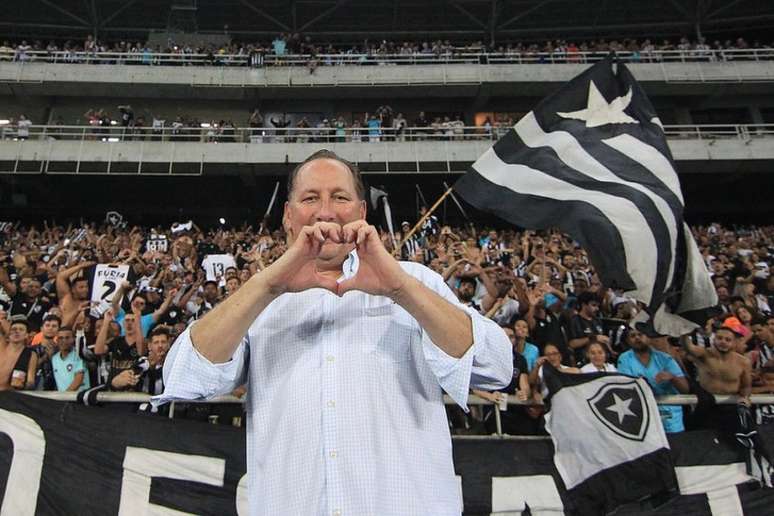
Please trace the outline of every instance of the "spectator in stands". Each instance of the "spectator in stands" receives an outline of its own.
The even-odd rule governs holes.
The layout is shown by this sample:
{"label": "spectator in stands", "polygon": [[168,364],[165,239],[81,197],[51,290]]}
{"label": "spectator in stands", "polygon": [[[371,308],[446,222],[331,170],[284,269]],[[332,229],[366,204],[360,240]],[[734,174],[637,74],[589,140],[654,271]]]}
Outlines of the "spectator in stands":
{"label": "spectator in stands", "polygon": [[583,363],[586,353],[586,349],[589,344],[593,342],[598,342],[608,348],[608,352],[613,352],[609,347],[609,338],[605,333],[602,323],[598,317],[600,305],[600,300],[598,296],[592,292],[588,291],[578,296],[578,314],[573,317],[569,328],[568,343],[570,348],[574,350],[574,354],[576,363]]}
{"label": "spectator in stands", "polygon": [[531,371],[535,366],[539,357],[539,350],[535,345],[527,341],[529,333],[528,324],[525,319],[518,318],[513,327],[513,336],[512,340],[514,352],[517,352],[525,358],[527,365],[527,372]]}
{"label": "spectator in stands", "polygon": [[36,332],[41,328],[44,315],[49,312],[52,305],[47,295],[42,291],[40,279],[37,277],[28,277],[26,283],[26,287],[17,289],[15,286],[13,287],[18,293],[11,298],[10,316],[20,315],[24,316],[30,329]]}
{"label": "spectator in stands", "polygon": [[[685,394],[689,392],[689,383],[676,361],[668,354],[652,348],[646,335],[634,329],[630,329],[625,340],[630,349],[619,356],[618,361],[618,372],[632,376],[645,378],[657,396],[662,395]],[[684,432],[683,412],[682,407],[678,405],[659,405],[659,414],[666,433]]]}
{"label": "spectator in stands", "polygon": [[533,389],[535,399],[539,401],[548,396],[548,389],[543,380],[544,376],[543,369],[544,364],[549,364],[556,369],[564,373],[580,373],[579,369],[562,364],[562,354],[558,347],[550,343],[545,345],[543,355],[537,359],[535,366],[530,370],[529,377],[529,382]]}
{"label": "spectator in stands", "polygon": [[155,327],[151,333],[150,340],[148,347],[148,357],[147,368],[139,374],[138,391],[154,395],[162,393],[164,388],[163,379],[163,365],[171,344],[171,337],[170,328],[163,326]]}
{"label": "spectator in stands", "polygon": [[17,390],[30,389],[34,388],[37,365],[37,355],[27,346],[29,338],[29,327],[24,315],[11,318],[7,336],[0,336],[0,391],[13,389]]}
{"label": "spectator in stands", "polygon": [[69,325],[76,317],[79,311],[87,309],[89,305],[88,297],[89,293],[89,286],[88,279],[83,276],[75,276],[96,263],[89,261],[85,261],[59,271],[56,277],[56,285],[57,297],[62,314],[62,321]]}
{"label": "spectator in stands", "polygon": [[52,367],[57,391],[76,391],[85,390],[90,387],[88,374],[84,363],[76,351],[73,351],[75,340],[73,329],[64,325],[57,331],[56,344],[58,351],[52,356]]}
{"label": "spectator in stands", "polygon": [[580,371],[583,373],[610,372],[616,372],[617,370],[614,365],[606,361],[607,359],[606,347],[598,342],[593,342],[587,346],[586,357],[588,363],[581,367]]}
{"label": "spectator in stands", "polygon": [[109,373],[107,383],[110,390],[127,390],[134,389],[141,377],[133,368],[139,358],[145,352],[144,340],[140,326],[141,313],[133,306],[133,312],[124,316],[123,323],[124,336],[118,335],[109,340],[109,328],[114,316],[112,309],[106,310],[94,347],[94,354],[98,356],[107,355],[109,360]]}
{"label": "spectator in stands", "polygon": [[31,120],[27,119],[25,115],[21,114],[16,124],[17,128],[17,138],[20,140],[25,140],[29,139],[30,133],[30,128],[32,124]]}
{"label": "spectator in stands", "polygon": [[[697,378],[699,386],[710,394],[724,394],[737,395],[740,403],[749,409],[752,386],[752,371],[750,361],[736,351],[742,338],[742,324],[736,317],[728,317],[714,334],[711,347],[707,348],[693,344],[688,338],[682,338],[681,343],[697,369]],[[736,433],[739,429],[737,408],[732,405],[715,406],[712,410],[704,411],[699,424],[731,433]]]}

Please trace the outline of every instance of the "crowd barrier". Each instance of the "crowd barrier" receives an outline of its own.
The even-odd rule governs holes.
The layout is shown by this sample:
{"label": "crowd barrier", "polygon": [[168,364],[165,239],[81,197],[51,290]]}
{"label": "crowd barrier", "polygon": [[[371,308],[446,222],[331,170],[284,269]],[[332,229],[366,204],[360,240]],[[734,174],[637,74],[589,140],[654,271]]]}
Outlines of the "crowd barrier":
{"label": "crowd barrier", "polygon": [[[95,399],[99,403],[149,403],[151,396],[143,393],[127,392],[98,392]],[[77,401],[78,393],[72,392],[20,391],[21,394],[57,401],[73,402]],[[655,397],[658,405],[680,405],[684,406],[697,404],[699,399],[694,395],[673,395]],[[245,402],[244,398],[232,396],[221,396],[210,399],[192,400],[184,403],[233,404],[241,404]],[[751,396],[752,405],[774,404],[774,394],[759,394]],[[495,410],[496,433],[492,436],[473,436],[481,438],[502,438],[507,436],[503,433],[501,419],[500,410]],[[468,399],[468,405],[479,406],[499,406],[497,404],[475,395],[470,395]],[[738,397],[733,395],[714,395],[716,403],[722,405],[738,403]],[[542,405],[542,403],[530,400],[524,401],[508,396],[507,405]],[[453,406],[457,404],[448,395],[444,395],[444,404]],[[175,412],[174,407],[175,402],[171,402],[168,418],[173,419]],[[530,436],[509,436],[517,438],[522,438]]]}
{"label": "crowd barrier", "polygon": [[[114,122],[110,125],[30,125],[26,135],[20,137],[18,129],[10,120],[0,120],[0,140],[52,140],[118,142],[155,141],[233,143],[359,143],[421,141],[433,142],[442,141],[495,141],[505,134],[510,127],[457,126],[440,128],[407,126],[401,129],[386,127],[371,130],[367,127],[349,127],[338,129],[334,127],[286,128],[266,127],[237,127],[206,122],[197,127],[170,127],[169,122],[163,127],[132,126],[127,128]],[[670,139],[704,140],[733,139],[744,141],[774,135],[774,124],[714,124],[684,125],[663,125],[664,134]]]}
{"label": "crowd barrier", "polygon": [[[495,52],[474,51],[460,47],[440,53],[383,53],[375,52],[357,53],[277,54],[270,52],[243,52],[235,54],[215,52],[206,53],[160,52],[141,50],[134,52],[102,52],[75,50],[29,50],[22,52],[12,49],[0,52],[0,61],[13,61],[23,63],[63,63],[164,66],[307,66],[312,62],[322,65],[346,66],[456,64],[581,64],[592,63],[605,58],[610,53],[606,51],[517,51]],[[750,49],[709,49],[620,51],[615,53],[619,60],[630,63],[756,61],[774,60],[774,48],[754,48]]]}

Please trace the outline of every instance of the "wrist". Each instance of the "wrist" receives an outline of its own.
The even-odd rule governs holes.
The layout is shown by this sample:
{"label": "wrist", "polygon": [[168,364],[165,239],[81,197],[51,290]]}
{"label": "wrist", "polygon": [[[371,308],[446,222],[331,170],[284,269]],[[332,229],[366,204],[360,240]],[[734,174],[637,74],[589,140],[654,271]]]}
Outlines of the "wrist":
{"label": "wrist", "polygon": [[412,276],[401,270],[404,277],[397,284],[397,286],[389,290],[385,295],[401,306],[407,302],[413,289],[419,282]]}

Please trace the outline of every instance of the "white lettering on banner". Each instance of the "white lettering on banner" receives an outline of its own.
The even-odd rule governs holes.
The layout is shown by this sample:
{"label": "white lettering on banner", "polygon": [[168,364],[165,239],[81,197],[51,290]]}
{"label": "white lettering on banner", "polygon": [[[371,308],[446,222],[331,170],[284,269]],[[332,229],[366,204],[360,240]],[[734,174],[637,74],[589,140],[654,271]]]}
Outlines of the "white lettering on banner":
{"label": "white lettering on banner", "polygon": [[553,477],[549,475],[530,476],[492,477],[492,514],[497,516],[514,515],[521,515],[528,505],[533,516],[564,514],[564,507]]}
{"label": "white lettering on banner", "polygon": [[138,514],[171,515],[189,514],[154,504],[149,501],[152,477],[161,477],[202,483],[219,487],[223,486],[225,471],[225,460],[220,458],[176,453],[130,446],[126,448],[126,452],[123,464],[123,475],[118,516],[134,516]]}
{"label": "white lettering on banner", "polygon": [[236,507],[238,516],[249,516],[248,484],[247,472],[240,478],[237,488],[236,495]]}
{"label": "white lettering on banner", "polygon": [[40,427],[32,418],[0,408],[0,433],[6,434],[11,440],[13,444],[13,456],[11,460],[0,516],[20,516],[35,515],[46,444],[44,433]]}
{"label": "white lettering on banner", "polygon": [[741,504],[736,485],[754,480],[747,472],[745,463],[734,463],[725,465],[714,465],[674,467],[681,495],[689,495],[706,493],[711,512],[715,516],[739,516],[743,514]]}

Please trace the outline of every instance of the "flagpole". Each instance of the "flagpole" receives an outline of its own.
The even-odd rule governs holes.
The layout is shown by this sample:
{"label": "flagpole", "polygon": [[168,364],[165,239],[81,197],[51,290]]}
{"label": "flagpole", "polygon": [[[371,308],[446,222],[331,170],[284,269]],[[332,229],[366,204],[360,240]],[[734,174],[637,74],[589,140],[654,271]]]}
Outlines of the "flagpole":
{"label": "flagpole", "polygon": [[399,250],[405,243],[421,226],[432,214],[438,207],[452,192],[453,188],[449,187],[435,203],[419,221],[415,225],[406,236],[404,236],[400,243]]}

